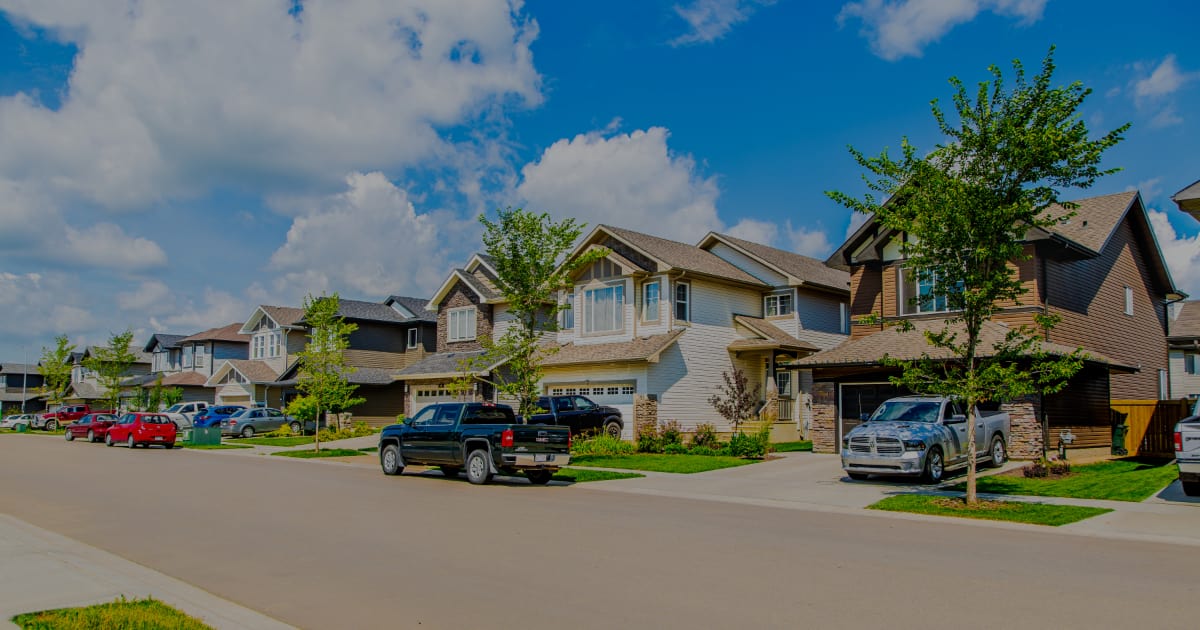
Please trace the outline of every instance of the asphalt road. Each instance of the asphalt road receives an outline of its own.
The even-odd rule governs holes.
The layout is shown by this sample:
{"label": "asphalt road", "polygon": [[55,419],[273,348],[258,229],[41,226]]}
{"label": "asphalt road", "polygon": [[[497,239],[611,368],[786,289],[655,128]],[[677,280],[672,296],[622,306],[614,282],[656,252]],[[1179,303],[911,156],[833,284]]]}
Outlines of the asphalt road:
{"label": "asphalt road", "polygon": [[301,628],[731,628],[754,627],[813,628],[1195,628],[1200,622],[1200,552],[1198,548],[1083,538],[1056,534],[589,491],[586,487],[535,487],[520,483],[481,486],[430,476],[385,477],[376,469],[222,453],[113,448],[34,436],[0,435],[0,511],[133,560]]}

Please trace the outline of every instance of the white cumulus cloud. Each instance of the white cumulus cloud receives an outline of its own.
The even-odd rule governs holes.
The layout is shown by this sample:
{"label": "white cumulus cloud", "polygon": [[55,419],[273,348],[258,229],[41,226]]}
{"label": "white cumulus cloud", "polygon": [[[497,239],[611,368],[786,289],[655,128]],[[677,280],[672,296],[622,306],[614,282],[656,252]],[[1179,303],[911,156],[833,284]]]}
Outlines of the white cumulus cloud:
{"label": "white cumulus cloud", "polygon": [[67,224],[64,228],[65,240],[61,253],[63,257],[87,266],[128,270],[144,269],[164,266],[167,262],[167,255],[157,243],[148,239],[128,235],[120,226],[110,223],[101,223],[81,229]]}
{"label": "white cumulus cloud", "polygon": [[843,26],[854,18],[861,22],[860,34],[870,41],[872,51],[881,58],[892,61],[905,57],[920,57],[925,46],[938,40],[956,26],[972,21],[983,11],[990,11],[1000,15],[1018,18],[1023,25],[1038,21],[1042,16],[1046,0],[862,0],[844,4],[837,17],[838,24]]}
{"label": "white cumulus cloud", "polygon": [[1151,126],[1157,128],[1167,127],[1183,122],[1183,118],[1179,115],[1175,95],[1188,84],[1200,78],[1200,72],[1190,72],[1180,69],[1175,54],[1169,54],[1151,71],[1145,64],[1139,63],[1133,66],[1139,78],[1134,79],[1132,92],[1136,107],[1150,116],[1149,121]]}
{"label": "white cumulus cloud", "polygon": [[117,296],[117,303],[121,310],[142,313],[160,313],[174,310],[174,299],[168,286],[163,282],[156,280],[149,280],[141,283],[135,290],[120,292]]}
{"label": "white cumulus cloud", "polygon": [[1177,287],[1194,297],[1200,294],[1200,235],[1189,237],[1179,234],[1170,223],[1165,212],[1150,209],[1149,217],[1157,239]]}
{"label": "white cumulus cloud", "polygon": [[694,0],[687,5],[675,5],[674,9],[678,16],[688,23],[689,31],[670,41],[672,46],[700,43],[710,43],[724,36],[736,25],[747,20],[761,6],[774,4],[776,0]]}

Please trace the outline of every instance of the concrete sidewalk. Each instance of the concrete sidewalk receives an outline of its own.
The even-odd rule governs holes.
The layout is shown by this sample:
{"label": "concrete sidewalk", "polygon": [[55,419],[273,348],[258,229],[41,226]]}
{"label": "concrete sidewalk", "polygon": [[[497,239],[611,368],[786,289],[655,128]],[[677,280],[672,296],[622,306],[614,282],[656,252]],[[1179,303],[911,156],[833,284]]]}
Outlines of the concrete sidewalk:
{"label": "concrete sidewalk", "polygon": [[293,628],[288,625],[170,577],[104,551],[35,526],[6,514],[0,514],[0,586],[0,628],[18,627],[10,621],[16,615],[30,612],[111,602],[124,595],[127,599],[153,597],[219,629],[260,629],[267,630]]}
{"label": "concrete sidewalk", "polygon": [[[848,480],[841,468],[839,456],[807,453],[783,453],[778,459],[758,464],[689,475],[648,474],[644,478],[580,484],[583,489],[745,504],[790,509],[845,513],[896,518],[945,519],[940,517],[863,510],[868,506],[889,496],[914,493],[930,493],[961,496],[945,488],[961,482],[961,476],[950,479],[939,488],[902,481],[872,480],[865,482]],[[1016,526],[1077,535],[1200,546],[1200,498],[1184,497],[1176,481],[1154,497],[1142,502],[1105,501],[1046,497],[1025,497],[1002,495],[980,495],[990,499],[1099,507],[1114,510],[1108,514],[1057,528],[1029,525]],[[980,471],[983,475],[1020,467],[1025,462],[1010,462],[1000,469]],[[970,520],[972,524],[1012,527],[1009,523]]]}

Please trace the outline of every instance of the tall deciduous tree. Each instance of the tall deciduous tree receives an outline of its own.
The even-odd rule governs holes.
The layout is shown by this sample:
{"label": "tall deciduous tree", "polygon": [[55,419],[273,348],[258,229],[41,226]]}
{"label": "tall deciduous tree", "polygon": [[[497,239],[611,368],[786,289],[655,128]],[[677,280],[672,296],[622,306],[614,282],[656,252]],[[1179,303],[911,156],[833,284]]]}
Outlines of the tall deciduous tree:
{"label": "tall deciduous tree", "polygon": [[484,228],[483,243],[498,277],[497,287],[507,303],[514,322],[500,337],[483,341],[486,356],[474,361],[475,367],[495,365],[503,361],[504,369],[495,371],[487,378],[502,394],[519,401],[519,413],[526,417],[536,413],[543,371],[541,363],[549,349],[541,343],[545,334],[558,330],[558,313],[570,306],[557,300],[560,292],[572,287],[571,272],[607,255],[607,250],[597,248],[565,261],[561,260],[570,250],[585,226],[571,217],[555,222],[545,213],[537,214],[521,208],[497,210],[495,221],[482,214],[479,219]]}
{"label": "tall deciduous tree", "polygon": [[[1063,188],[1086,189],[1101,177],[1119,169],[1100,169],[1102,154],[1121,140],[1127,124],[1092,140],[1079,109],[1091,91],[1078,82],[1056,87],[1051,84],[1055,68],[1052,47],[1036,77],[1028,80],[1021,62],[1014,61],[1011,89],[999,68],[990,67],[991,80],[979,83],[973,96],[958,78],[950,78],[957,121],[949,118],[935,99],[932,104],[933,116],[946,140],[923,158],[904,138],[899,160],[885,152],[872,158],[850,148],[870,190],[884,194],[882,203],[869,193],[861,200],[836,191],[826,194],[853,210],[874,214],[880,225],[908,236],[901,249],[907,265],[926,289],[918,299],[945,301],[948,311],[944,329],[925,333],[929,343],[957,357],[952,363],[921,361],[902,364],[903,374],[894,381],[917,391],[958,397],[968,407],[968,453],[975,461],[975,402],[1059,391],[1082,364],[1081,352],[1061,358],[1040,351],[1033,328],[1015,329],[995,348],[981,348],[981,327],[1006,304],[1018,303],[1025,291],[1011,264],[1025,259],[1024,236],[1032,227],[1050,228],[1070,218],[1074,206],[1059,199]],[[975,467],[968,466],[967,503],[977,503]],[[1044,328],[1054,325],[1054,319],[1041,317],[1038,324]]]}
{"label": "tall deciduous tree", "polygon": [[124,332],[111,334],[107,346],[98,347],[83,361],[84,367],[96,373],[98,382],[104,393],[104,399],[109,409],[117,410],[120,405],[120,398],[123,390],[122,382],[130,376],[130,369],[136,358],[130,348],[133,337],[131,329]]}
{"label": "tall deciduous tree", "polygon": [[317,439],[314,447],[319,451],[320,443],[319,421],[322,410],[338,413],[363,402],[364,398],[354,396],[357,385],[349,383],[348,376],[358,370],[345,362],[344,352],[349,346],[349,335],[358,329],[356,324],[346,322],[338,313],[340,306],[339,294],[314,298],[310,294],[304,301],[305,323],[308,327],[308,341],[303,351],[297,353],[300,362],[296,388],[314,400],[316,407]]}
{"label": "tall deciduous tree", "polygon": [[60,335],[55,338],[56,346],[52,349],[43,347],[39,361],[38,368],[43,377],[41,392],[51,404],[61,404],[71,383],[71,374],[72,370],[71,355],[77,346],[70,344],[67,335]]}

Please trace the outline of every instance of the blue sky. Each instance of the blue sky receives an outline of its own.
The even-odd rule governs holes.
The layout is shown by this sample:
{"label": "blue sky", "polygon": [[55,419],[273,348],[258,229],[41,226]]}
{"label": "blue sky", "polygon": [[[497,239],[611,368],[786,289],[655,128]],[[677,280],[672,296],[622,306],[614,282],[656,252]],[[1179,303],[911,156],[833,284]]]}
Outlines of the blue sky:
{"label": "blue sky", "polygon": [[1200,51],[1191,28],[1200,12],[1192,2],[1087,3],[1052,0],[864,0],[856,2],[681,0],[677,3],[445,0],[390,2],[141,3],[130,0],[0,0],[0,306],[7,324],[0,333],[0,361],[33,357],[60,332],[84,345],[120,331],[187,333],[244,319],[257,303],[298,305],[305,294],[337,291],[345,297],[376,300],[392,293],[427,295],[479,245],[478,213],[509,204],[694,242],[708,230],[721,230],[821,258],[842,242],[853,217],[822,194],[831,189],[862,192],[847,144],[873,154],[905,137],[924,149],[938,142],[928,101],[950,99],[949,76],[973,83],[988,78],[987,66],[1021,58],[1034,72],[1049,46],[1057,45],[1058,82],[1081,81],[1094,90],[1083,114],[1096,135],[1129,121],[1134,126],[1105,162],[1125,169],[1080,196],[1140,188],[1179,285],[1200,296],[1200,223],[1174,209],[1169,196],[1199,178]]}

